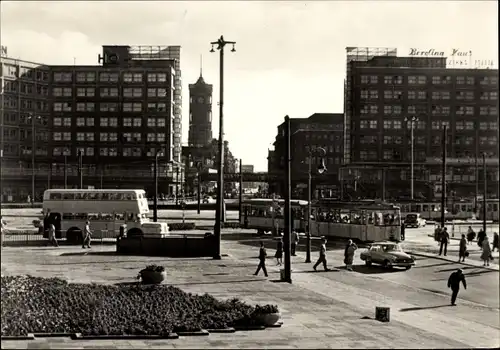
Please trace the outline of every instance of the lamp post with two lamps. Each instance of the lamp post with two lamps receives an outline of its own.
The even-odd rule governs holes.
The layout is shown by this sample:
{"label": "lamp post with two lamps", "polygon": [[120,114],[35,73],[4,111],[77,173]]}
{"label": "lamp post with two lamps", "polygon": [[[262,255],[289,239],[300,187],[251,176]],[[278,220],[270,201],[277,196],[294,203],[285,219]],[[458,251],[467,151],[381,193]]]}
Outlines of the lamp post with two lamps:
{"label": "lamp post with two lamps", "polygon": [[311,219],[312,211],[311,207],[312,193],[312,156],[316,153],[321,155],[320,163],[317,169],[319,174],[323,174],[327,169],[324,160],[326,154],[326,150],[322,147],[318,147],[313,150],[309,150],[308,173],[308,218],[307,225],[306,248],[306,258],[305,262],[310,264],[311,260]]}
{"label": "lamp post with two lamps", "polygon": [[236,42],[232,41],[226,41],[221,34],[221,36],[217,41],[209,43],[212,45],[210,52],[215,52],[214,45],[217,45],[217,50],[219,50],[220,56],[220,84],[219,91],[220,95],[219,100],[219,140],[218,149],[219,147],[218,157],[217,205],[214,232],[215,239],[217,240],[216,247],[214,254],[214,259],[221,259],[220,251],[221,239],[221,228],[224,200],[224,190],[223,186],[224,182],[223,176],[224,162],[224,142],[223,138],[224,134],[223,123],[223,104],[224,82],[224,48],[227,44],[231,44],[232,48],[231,52],[236,52],[235,47]]}
{"label": "lamp post with two lamps", "polygon": [[410,130],[410,136],[411,148],[410,152],[411,156],[410,173],[411,198],[413,201],[414,197],[414,128],[415,124],[419,119],[414,116],[409,118],[405,117],[404,121],[408,124],[409,122]]}

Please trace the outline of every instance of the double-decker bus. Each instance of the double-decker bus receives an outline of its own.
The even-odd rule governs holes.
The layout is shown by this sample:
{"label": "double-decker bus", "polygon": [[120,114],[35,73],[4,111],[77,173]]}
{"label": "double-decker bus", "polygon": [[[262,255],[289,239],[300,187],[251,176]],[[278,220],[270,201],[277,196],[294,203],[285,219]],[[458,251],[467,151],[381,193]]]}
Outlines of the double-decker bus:
{"label": "double-decker bus", "polygon": [[[86,189],[49,189],[44,192],[43,201],[44,226],[51,223],[55,225],[57,238],[65,238],[69,241],[76,243],[81,241],[82,234],[86,221],[90,221],[90,225],[93,232],[93,238],[113,238],[117,236],[121,225],[127,224],[127,234],[146,235],[157,235],[168,234],[168,227],[166,223],[152,222],[148,219],[149,209],[147,199],[144,190]],[[47,227],[44,227],[44,232],[47,232]]]}
{"label": "double-decker bus", "polygon": [[[249,199],[242,202],[242,212],[240,224],[244,227],[250,229],[256,229],[257,233],[261,235],[269,231],[273,231],[273,227],[278,232],[284,231],[284,209],[285,199]],[[291,200],[292,224],[292,228],[298,232],[304,232],[307,224],[307,201],[299,200]]]}
{"label": "double-decker bus", "polygon": [[328,200],[320,200],[312,203],[311,224],[311,236],[319,236],[345,238],[356,239],[364,242],[383,241],[390,240],[399,242],[405,239],[402,233],[400,208],[392,204],[384,203],[370,200],[357,202],[343,202]]}

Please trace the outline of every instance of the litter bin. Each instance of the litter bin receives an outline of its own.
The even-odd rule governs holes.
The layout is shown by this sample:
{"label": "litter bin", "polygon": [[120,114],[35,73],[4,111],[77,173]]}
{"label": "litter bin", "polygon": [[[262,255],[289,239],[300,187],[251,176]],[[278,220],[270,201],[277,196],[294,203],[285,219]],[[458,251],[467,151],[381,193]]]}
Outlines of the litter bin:
{"label": "litter bin", "polygon": [[388,307],[376,307],[375,314],[375,319],[381,322],[389,322],[390,320],[390,308]]}
{"label": "litter bin", "polygon": [[285,269],[280,269],[280,279],[281,281],[285,281],[286,277],[285,279]]}

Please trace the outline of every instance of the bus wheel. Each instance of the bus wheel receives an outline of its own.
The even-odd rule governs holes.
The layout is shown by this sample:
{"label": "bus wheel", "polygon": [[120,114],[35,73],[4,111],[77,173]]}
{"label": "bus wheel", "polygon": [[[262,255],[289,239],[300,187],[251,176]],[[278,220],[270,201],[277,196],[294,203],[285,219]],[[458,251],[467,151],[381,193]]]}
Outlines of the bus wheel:
{"label": "bus wheel", "polygon": [[258,235],[260,236],[264,235],[264,230],[262,229],[258,229],[257,232]]}
{"label": "bus wheel", "polygon": [[66,233],[66,239],[68,243],[76,245],[79,245],[83,243],[82,239],[82,232],[80,229],[76,228],[70,228]]}
{"label": "bus wheel", "polygon": [[142,231],[138,228],[133,228],[128,231],[127,232],[127,237],[133,238],[136,237],[142,237],[144,235]]}

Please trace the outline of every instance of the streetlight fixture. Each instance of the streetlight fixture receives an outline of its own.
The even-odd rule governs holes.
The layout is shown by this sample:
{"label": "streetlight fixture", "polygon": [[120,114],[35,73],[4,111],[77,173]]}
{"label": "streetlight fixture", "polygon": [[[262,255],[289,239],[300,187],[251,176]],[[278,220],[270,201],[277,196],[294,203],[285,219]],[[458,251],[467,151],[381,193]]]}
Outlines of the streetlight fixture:
{"label": "streetlight fixture", "polygon": [[311,206],[312,194],[312,158],[313,154],[317,152],[317,153],[321,154],[321,158],[320,163],[317,169],[318,173],[322,174],[327,171],[326,166],[324,162],[324,158],[326,154],[326,150],[322,147],[318,147],[313,150],[309,150],[308,175],[308,216],[306,248],[306,258],[305,262],[310,264],[311,260],[311,218],[312,212]]}
{"label": "streetlight fixture", "polygon": [[226,44],[231,44],[232,48],[231,52],[235,52],[235,46],[236,42],[224,40],[222,35],[217,41],[209,43],[212,45],[210,52],[215,52],[214,45],[217,45],[217,50],[219,50],[220,56],[220,81],[219,114],[219,142],[218,146],[219,150],[218,155],[218,170],[217,193],[217,205],[215,222],[214,233],[215,239],[217,240],[216,247],[214,254],[214,259],[221,259],[220,251],[221,241],[221,220],[224,209],[223,210],[224,200],[224,191],[223,187],[224,181],[223,177],[224,155],[224,143],[223,138],[224,134],[223,123],[223,104],[224,82],[224,48]]}
{"label": "streetlight fixture", "polygon": [[411,157],[410,181],[411,183],[411,198],[413,201],[414,197],[414,125],[416,121],[417,123],[419,119],[414,116],[410,118],[406,117],[405,117],[404,121],[408,124],[409,122],[410,129],[410,133],[411,151],[410,149]]}
{"label": "streetlight fixture", "polygon": [[34,206],[35,194],[35,165],[36,143],[36,120],[41,120],[41,116],[36,116],[32,114],[31,113],[27,119],[31,121],[32,129],[32,150],[31,154],[32,156],[31,165],[32,175],[31,173],[32,181],[32,189],[31,194],[32,192],[31,202],[32,206]]}

